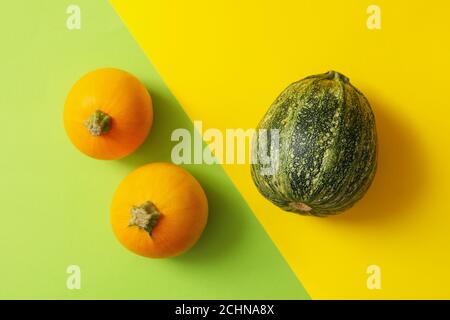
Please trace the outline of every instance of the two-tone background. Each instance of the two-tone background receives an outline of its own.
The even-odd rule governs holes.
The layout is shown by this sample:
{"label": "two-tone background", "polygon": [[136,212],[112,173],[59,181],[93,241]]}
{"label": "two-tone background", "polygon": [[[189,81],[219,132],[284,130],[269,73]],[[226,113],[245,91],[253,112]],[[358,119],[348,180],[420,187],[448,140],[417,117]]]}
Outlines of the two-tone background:
{"label": "two-tone background", "polygon": [[[0,215],[0,298],[59,298],[218,299],[429,298],[450,298],[450,240],[449,97],[450,55],[448,5],[445,1],[412,2],[364,1],[210,1],[122,0],[24,1],[3,1],[0,10],[1,61],[0,84]],[[290,83],[312,74],[325,72],[332,69],[342,72],[367,96],[375,112],[379,137],[379,169],[373,185],[364,199],[344,215],[323,219],[310,218],[284,213],[261,197],[252,183],[248,165],[194,165],[184,166],[202,183],[210,204],[210,220],[203,236],[195,248],[183,256],[166,260],[150,260],[128,253],[114,238],[109,223],[109,208],[113,192],[123,177],[138,166],[155,161],[170,161],[170,133],[177,128],[193,129],[193,120],[202,120],[204,128],[254,128],[276,96]],[[134,154],[122,160],[105,162],[93,160],[79,153],[65,135],[62,120],[64,99],[72,84],[83,74],[93,69],[108,66],[121,68],[134,74],[145,83],[153,98],[155,114],[154,126],[146,143]],[[81,289],[67,288],[67,267],[77,265],[81,273]],[[381,8],[381,28],[373,30],[367,27],[369,5]],[[80,29],[67,28],[71,4],[80,8]],[[371,265],[379,268],[381,288],[374,289],[367,285]]]}

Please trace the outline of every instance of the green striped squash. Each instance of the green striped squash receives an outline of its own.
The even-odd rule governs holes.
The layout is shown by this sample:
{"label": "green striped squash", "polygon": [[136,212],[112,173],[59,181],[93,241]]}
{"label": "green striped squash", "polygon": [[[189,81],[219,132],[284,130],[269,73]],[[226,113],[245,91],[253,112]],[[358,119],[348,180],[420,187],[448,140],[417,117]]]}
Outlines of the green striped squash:
{"label": "green striped squash", "polygon": [[[324,74],[314,75],[294,83],[287,87],[273,103],[259,124],[253,140],[251,174],[256,187],[263,196],[284,210],[306,215],[325,216],[339,213],[349,208],[363,196],[369,187],[375,175],[377,164],[377,138],[374,114],[366,97],[350,83],[348,78],[337,72],[331,71]],[[268,163],[267,159],[271,160],[273,170],[267,170]]]}

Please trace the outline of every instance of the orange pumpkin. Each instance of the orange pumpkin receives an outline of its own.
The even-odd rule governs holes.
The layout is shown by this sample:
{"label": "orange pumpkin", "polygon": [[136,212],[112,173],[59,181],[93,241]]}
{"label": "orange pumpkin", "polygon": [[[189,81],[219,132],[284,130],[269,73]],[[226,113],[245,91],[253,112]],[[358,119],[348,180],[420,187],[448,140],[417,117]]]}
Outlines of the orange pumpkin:
{"label": "orange pumpkin", "polygon": [[144,166],[130,173],[122,182],[115,193],[111,206],[110,219],[113,231],[118,240],[128,249],[139,255],[152,258],[162,258],[175,256],[184,252],[193,246],[200,237],[206,225],[208,214],[208,205],[206,196],[201,186],[193,176],[183,169],[173,164],[167,163],[152,163]]}
{"label": "orange pumpkin", "polygon": [[64,126],[69,137],[75,146],[82,152],[94,158],[106,160],[117,159],[127,156],[138,148],[145,140],[152,126],[153,118],[152,100],[148,92],[139,80],[132,75],[122,70],[111,68],[105,68],[90,72],[78,80],[73,86],[66,99],[64,111]]}

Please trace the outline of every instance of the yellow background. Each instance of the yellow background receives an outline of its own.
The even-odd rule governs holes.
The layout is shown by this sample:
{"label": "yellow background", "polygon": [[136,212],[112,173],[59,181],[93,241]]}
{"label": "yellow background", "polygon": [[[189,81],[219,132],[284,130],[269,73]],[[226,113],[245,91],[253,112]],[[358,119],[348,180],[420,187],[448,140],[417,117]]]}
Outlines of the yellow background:
{"label": "yellow background", "polygon": [[[204,128],[254,128],[277,95],[289,84],[306,76],[334,69],[348,76],[353,84],[366,94],[375,112],[379,137],[379,168],[374,183],[365,198],[343,215],[324,219],[305,217],[282,212],[261,197],[252,183],[248,165],[224,165],[226,170],[312,298],[450,298],[450,206],[449,133],[450,25],[448,17],[450,6],[446,1],[262,1],[169,1],[165,0],[127,1],[115,0],[111,3],[193,121],[202,119]],[[366,268],[373,264],[381,266],[382,290],[368,290],[366,286]],[[366,27],[367,7],[376,3],[381,9],[381,30],[370,30]]]}

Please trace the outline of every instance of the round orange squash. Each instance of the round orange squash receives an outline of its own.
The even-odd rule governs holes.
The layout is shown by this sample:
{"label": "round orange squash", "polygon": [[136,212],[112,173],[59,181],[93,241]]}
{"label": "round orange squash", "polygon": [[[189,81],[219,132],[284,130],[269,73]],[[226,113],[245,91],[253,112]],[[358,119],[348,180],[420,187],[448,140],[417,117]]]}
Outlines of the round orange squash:
{"label": "round orange squash", "polygon": [[87,73],[74,84],[67,97],[64,109],[64,125],[67,133],[73,144],[82,152],[96,159],[109,160],[125,157],[137,149],[145,140],[152,126],[153,118],[152,100],[144,85],[136,78],[127,72],[112,68],[104,68]]}
{"label": "round orange squash", "polygon": [[139,255],[151,258],[163,258],[176,256],[184,252],[193,246],[200,237],[205,227],[208,216],[208,201],[201,186],[194,177],[182,168],[170,163],[152,163],[139,168],[128,175],[121,183],[115,193],[110,210],[110,220],[114,234],[121,244],[131,251]]}

